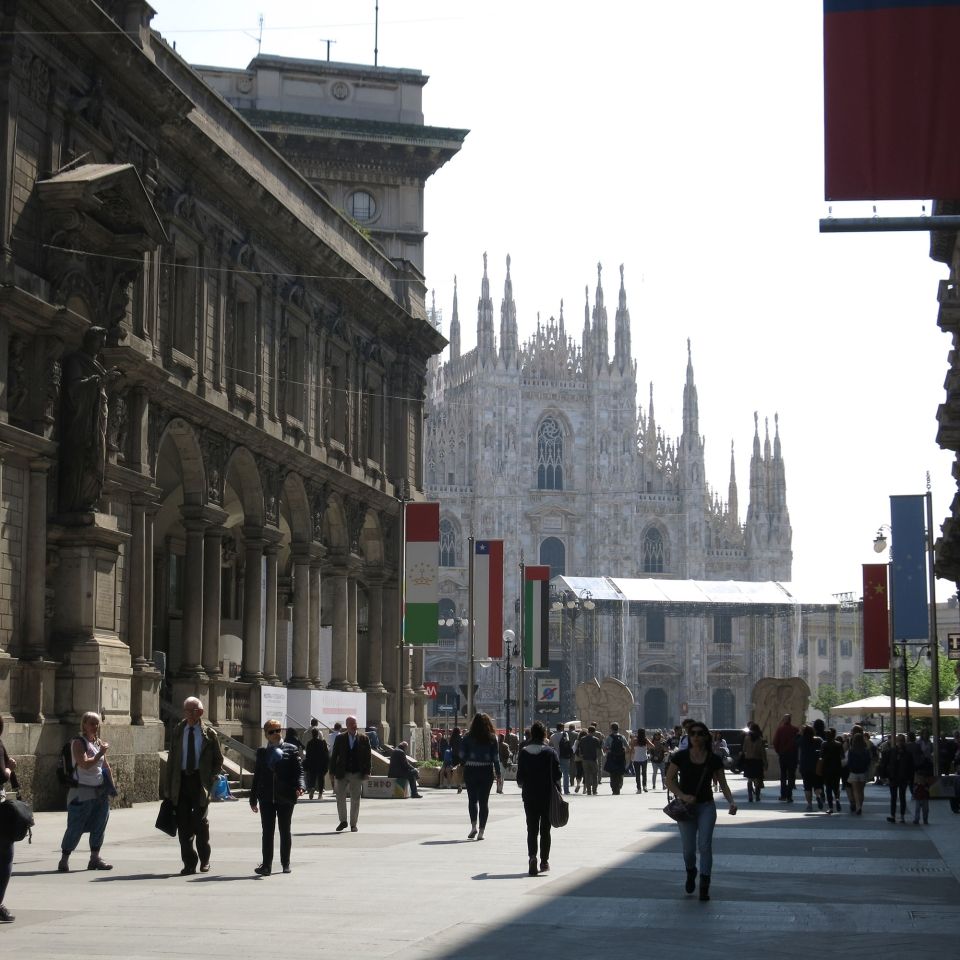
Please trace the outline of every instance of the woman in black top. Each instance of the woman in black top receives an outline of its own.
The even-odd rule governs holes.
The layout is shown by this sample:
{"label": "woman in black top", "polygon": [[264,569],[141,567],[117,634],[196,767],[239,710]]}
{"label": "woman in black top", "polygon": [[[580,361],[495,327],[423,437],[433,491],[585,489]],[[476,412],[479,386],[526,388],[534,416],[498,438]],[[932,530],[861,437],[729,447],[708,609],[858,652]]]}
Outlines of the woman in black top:
{"label": "woman in black top", "polygon": [[517,770],[517,783],[521,788],[527,828],[528,872],[530,876],[537,876],[538,836],[540,860],[539,872],[548,872],[551,841],[549,810],[553,790],[559,788],[561,773],[558,757],[552,748],[544,743],[546,731],[542,723],[535,721],[530,728],[530,742],[519,751]]}
{"label": "woman in black top", "polygon": [[694,893],[697,874],[697,851],[700,858],[700,901],[708,901],[712,867],[712,837],[717,814],[712,791],[712,780],[716,780],[729,805],[729,814],[736,815],[737,808],[726,780],[722,760],[711,749],[711,734],[706,725],[695,721],[688,729],[689,747],[672,753],[665,777],[668,791],[692,808],[693,819],[677,822],[680,829],[686,873],[685,892]]}

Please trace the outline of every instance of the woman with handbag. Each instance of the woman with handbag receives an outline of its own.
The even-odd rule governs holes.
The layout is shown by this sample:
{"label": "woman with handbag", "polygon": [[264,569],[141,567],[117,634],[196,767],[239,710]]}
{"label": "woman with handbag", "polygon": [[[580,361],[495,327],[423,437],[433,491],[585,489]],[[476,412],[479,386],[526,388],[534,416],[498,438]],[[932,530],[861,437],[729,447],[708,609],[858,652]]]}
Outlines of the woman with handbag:
{"label": "woman with handbag", "polygon": [[269,745],[257,749],[254,774],[249,797],[252,812],[260,813],[262,829],[262,863],[253,871],[261,876],[271,876],[275,829],[279,828],[281,866],[284,873],[291,873],[290,861],[292,848],[291,825],[294,806],[305,790],[302,761],[298,747],[293,742],[280,740],[283,732],[278,720],[270,719],[262,726]]}
{"label": "woman with handbag", "polygon": [[[546,731],[542,723],[535,721],[530,728],[530,741],[520,750],[517,768],[517,782],[521,789],[527,828],[528,874],[534,876],[549,870],[549,857],[551,846],[551,827],[549,812],[552,795],[559,787],[561,776],[559,760],[553,749],[544,743]],[[538,869],[538,838],[540,860]]]}
{"label": "woman with handbag", "polygon": [[463,775],[468,795],[468,808],[471,824],[468,839],[482,840],[488,816],[489,795],[495,779],[498,783],[502,783],[498,744],[492,722],[486,714],[477,713],[473,719],[467,735],[463,740],[460,747],[463,764]]}
{"label": "woman with handbag", "polygon": [[736,815],[737,809],[730,788],[726,781],[722,760],[711,750],[711,734],[706,725],[700,722],[693,722],[687,732],[689,746],[671,755],[666,774],[666,787],[687,811],[677,820],[681,835],[686,874],[685,893],[693,893],[696,887],[697,869],[697,855],[699,851],[700,875],[699,900],[708,902],[712,871],[712,837],[717,815],[712,788],[712,779],[716,780],[729,805],[729,815]]}
{"label": "woman with handbag", "polygon": [[755,722],[749,722],[748,731],[744,738],[738,760],[743,776],[747,780],[748,802],[761,802],[761,792],[764,786],[764,775],[767,765],[766,743],[763,737],[761,727]]}

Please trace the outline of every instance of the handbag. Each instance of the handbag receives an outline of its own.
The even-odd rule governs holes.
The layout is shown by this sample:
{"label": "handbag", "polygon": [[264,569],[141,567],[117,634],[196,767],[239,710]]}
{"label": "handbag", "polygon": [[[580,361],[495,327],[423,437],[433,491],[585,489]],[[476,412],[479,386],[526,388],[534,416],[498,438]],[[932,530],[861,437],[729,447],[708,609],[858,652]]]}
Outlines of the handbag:
{"label": "handbag", "polygon": [[[677,797],[673,797],[662,810],[666,815],[677,822],[683,822],[693,820],[695,816],[693,806],[682,801]],[[704,769],[697,787],[694,793],[694,797],[700,792],[709,769],[709,753],[704,765]]]}
{"label": "handbag", "polygon": [[29,836],[28,843],[32,843],[32,828],[35,824],[31,805],[22,801],[18,793],[17,797],[3,797],[0,801],[0,837],[8,842],[18,842]]}
{"label": "handbag", "polygon": [[559,789],[554,782],[551,795],[548,814],[551,827],[560,828],[566,825],[569,819],[569,805],[560,792]]}
{"label": "handbag", "polygon": [[164,799],[161,803],[155,825],[157,829],[172,837],[177,836],[177,822],[176,809],[171,799]]}

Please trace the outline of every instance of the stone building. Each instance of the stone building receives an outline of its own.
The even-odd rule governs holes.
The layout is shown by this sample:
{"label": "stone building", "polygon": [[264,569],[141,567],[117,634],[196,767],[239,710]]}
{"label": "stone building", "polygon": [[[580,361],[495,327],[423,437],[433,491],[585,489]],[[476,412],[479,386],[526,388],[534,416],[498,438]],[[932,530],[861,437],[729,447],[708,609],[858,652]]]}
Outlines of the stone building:
{"label": "stone building", "polygon": [[[268,128],[256,128],[149,27],[153,9],[143,0],[34,0],[6,10],[7,54],[0,65],[3,123],[0,316],[0,705],[8,750],[22,757],[22,777],[40,805],[53,802],[53,759],[85,710],[102,709],[122,794],[129,799],[154,797],[165,702],[196,692],[208,704],[207,717],[232,736],[258,737],[260,684],[366,691],[368,721],[423,718],[422,661],[414,658],[396,699],[398,497],[422,495],[422,417],[427,361],[446,343],[426,318],[422,264],[422,193],[425,179],[457,150],[466,132],[425,128],[419,106],[424,77],[417,72],[324,65],[320,82],[314,64],[263,59],[234,82],[262,90],[265,66],[277,90],[298,91],[297,105],[274,96]],[[378,206],[369,231],[340,210],[362,191]],[[400,119],[364,117],[363,91],[376,87],[376,103],[402,105]],[[354,103],[363,120],[318,121],[325,100]],[[293,109],[314,119],[284,118]]]}
{"label": "stone building", "polygon": [[[632,353],[630,320],[623,267],[611,325],[600,265],[592,304],[586,288],[581,342],[569,334],[563,307],[521,345],[510,261],[507,257],[497,336],[486,254],[477,308],[476,347],[462,352],[458,297],[455,286],[446,362],[430,361],[425,444],[425,488],[429,498],[441,501],[441,615],[455,624],[441,629],[441,646],[428,654],[427,676],[440,682],[440,702],[448,708],[465,681],[466,631],[461,628],[467,604],[467,543],[469,536],[505,539],[505,623],[514,625],[521,550],[526,562],[549,564],[554,577],[565,574],[745,581],[790,580],[792,556],[785,473],[778,424],[754,422],[746,520],[741,524],[733,450],[725,497],[707,483],[703,438],[699,432],[698,396],[689,343],[680,437],[670,438],[655,417],[652,383],[646,405],[637,410],[637,365]],[[498,674],[488,669],[481,674],[481,688]]]}

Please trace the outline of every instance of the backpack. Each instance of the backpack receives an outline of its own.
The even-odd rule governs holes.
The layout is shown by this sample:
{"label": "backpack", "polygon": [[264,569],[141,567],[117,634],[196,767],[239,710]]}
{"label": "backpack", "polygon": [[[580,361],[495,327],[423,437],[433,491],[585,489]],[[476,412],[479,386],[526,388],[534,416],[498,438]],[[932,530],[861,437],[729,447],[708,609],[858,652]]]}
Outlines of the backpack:
{"label": "backpack", "polygon": [[31,828],[35,825],[31,806],[16,798],[7,797],[0,804],[0,836],[11,842],[21,841],[30,833],[32,842]]}
{"label": "backpack", "polygon": [[625,761],[625,751],[623,738],[618,734],[613,736],[609,753],[615,762],[622,763]]}
{"label": "backpack", "polygon": [[558,746],[558,754],[561,759],[570,759],[573,755],[573,750],[568,733],[565,730],[561,735]]}
{"label": "backpack", "polygon": [[71,738],[62,746],[56,772],[57,779],[61,785],[71,788],[78,786],[76,771],[73,759],[72,748],[73,743],[76,738]]}

